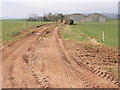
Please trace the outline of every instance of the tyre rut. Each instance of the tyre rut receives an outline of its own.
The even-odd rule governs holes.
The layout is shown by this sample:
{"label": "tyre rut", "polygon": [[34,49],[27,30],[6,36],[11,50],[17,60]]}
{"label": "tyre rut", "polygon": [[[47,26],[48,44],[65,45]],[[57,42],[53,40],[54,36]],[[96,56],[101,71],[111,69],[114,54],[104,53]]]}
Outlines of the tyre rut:
{"label": "tyre rut", "polygon": [[[19,65],[19,62],[20,64],[23,65],[24,68],[26,68],[25,64],[23,63],[23,61],[22,61],[22,54],[24,54],[25,51],[30,47],[30,45],[34,44],[34,41],[36,37],[39,37],[37,35],[35,36],[35,35],[31,35],[31,36],[27,37],[24,40],[21,40],[22,43],[24,44],[22,46],[19,45],[18,47],[14,48],[14,51],[9,56],[7,56],[7,58],[5,58],[4,62],[3,62],[3,70],[4,72],[3,72],[3,75],[4,77],[3,77],[4,79],[3,79],[3,87],[14,87],[15,88],[16,87],[16,88],[19,87],[20,89],[21,87],[26,87],[27,85],[25,84],[25,82],[24,82],[25,80],[22,80],[22,79],[26,79],[26,78],[24,78],[24,75],[23,74],[26,74],[24,73],[24,69]],[[22,76],[18,76],[18,72],[17,69],[21,70],[19,72],[21,72],[21,74],[20,75],[22,75]],[[21,79],[22,81],[17,81]],[[46,27],[45,28],[48,28],[49,26]],[[28,39],[26,43],[26,39]],[[7,80],[7,76],[9,79]],[[43,31],[44,31],[44,28],[43,28]],[[26,44],[27,44],[27,47],[26,47]],[[18,77],[21,77],[21,78],[18,78]],[[18,64],[19,66],[17,66]],[[5,67],[7,67],[6,69]],[[33,41],[33,44],[32,41]],[[18,45],[18,44],[15,44]],[[17,61],[20,60],[20,61]],[[10,63],[7,63],[10,62]],[[18,47],[20,47],[18,48]],[[15,72],[17,72],[15,73]],[[41,31],[40,32],[41,32]],[[31,42],[31,43],[30,42]],[[4,58],[3,58],[4,59]],[[16,75],[17,75],[17,76]],[[19,82],[19,83],[18,83]],[[10,83],[11,83],[11,84]]]}
{"label": "tyre rut", "polygon": [[[50,35],[55,27],[57,27],[57,25],[55,25],[52,29],[52,30],[48,28],[49,29],[46,29],[41,33],[40,34],[37,38],[34,45],[30,47],[24,56],[25,63],[26,61],[29,66],[30,66],[32,74],[36,81],[39,85],[40,88],[50,88],[50,82],[49,84],[50,79],[49,81],[49,76],[44,75],[43,70],[44,72],[43,68],[44,70],[44,66],[42,63],[41,71],[41,75],[37,70],[36,72],[34,64],[36,63],[36,58],[37,60],[38,55],[34,55],[35,50],[35,46],[38,44],[39,44],[40,41],[49,36],[50,36]],[[29,54],[30,51],[30,53],[32,56],[32,58]],[[32,55],[31,53],[32,51]]]}

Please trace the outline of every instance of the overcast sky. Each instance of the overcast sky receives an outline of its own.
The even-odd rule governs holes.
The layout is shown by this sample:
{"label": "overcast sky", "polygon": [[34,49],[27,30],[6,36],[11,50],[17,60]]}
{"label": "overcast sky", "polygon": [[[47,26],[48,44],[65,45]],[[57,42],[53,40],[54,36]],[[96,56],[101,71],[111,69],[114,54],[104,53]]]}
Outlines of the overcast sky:
{"label": "overcast sky", "polygon": [[32,0],[28,2],[27,0],[5,0],[1,2],[2,12],[2,17],[6,18],[7,17],[13,18],[17,18],[21,17],[19,18],[27,17],[32,13],[36,13],[36,14],[41,16],[42,15],[45,13],[50,13],[48,12],[57,13],[69,14],[74,13],[92,13],[96,12],[101,13],[117,13],[118,11],[118,0],[83,0],[85,1],[81,0],[80,1],[78,0],[62,0],[58,1],[52,0],[51,1],[45,0],[41,1],[43,0]]}

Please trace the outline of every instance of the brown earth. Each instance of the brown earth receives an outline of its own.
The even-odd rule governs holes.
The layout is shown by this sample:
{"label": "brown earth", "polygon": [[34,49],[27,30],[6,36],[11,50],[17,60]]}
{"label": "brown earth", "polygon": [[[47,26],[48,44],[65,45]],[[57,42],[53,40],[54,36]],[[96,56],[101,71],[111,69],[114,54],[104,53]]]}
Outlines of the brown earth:
{"label": "brown earth", "polygon": [[[108,74],[104,72],[102,72],[100,68],[94,68],[94,67],[102,65],[108,66],[113,65],[115,68],[117,65],[117,61],[111,61],[109,60],[116,59],[116,55],[114,58],[114,54],[118,53],[116,51],[112,53],[110,49],[108,51],[103,47],[99,46],[85,45],[76,43],[69,41],[64,40],[60,37],[59,33],[59,29],[60,25],[55,26],[53,30],[49,29],[50,26],[47,26],[30,35],[29,35],[18,41],[9,47],[6,47],[3,51],[3,60],[2,64],[3,70],[2,69],[3,78],[2,82],[3,88],[116,88],[117,86],[117,82],[113,77]],[[105,53],[103,54],[99,52],[107,52],[107,54]],[[113,55],[113,57],[112,58],[109,54]],[[110,58],[108,59],[101,59],[103,58]],[[111,57],[109,57],[105,55],[109,55]],[[107,60],[107,62],[104,61]]]}

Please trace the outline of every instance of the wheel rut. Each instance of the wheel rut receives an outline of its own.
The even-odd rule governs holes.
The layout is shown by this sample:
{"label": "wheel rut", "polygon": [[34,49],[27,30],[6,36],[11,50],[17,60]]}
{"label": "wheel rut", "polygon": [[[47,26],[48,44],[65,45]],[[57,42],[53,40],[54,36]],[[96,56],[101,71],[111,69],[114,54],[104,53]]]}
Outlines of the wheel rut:
{"label": "wheel rut", "polygon": [[[39,35],[31,35],[27,37],[26,37],[23,39],[19,41],[13,45],[13,52],[11,53],[12,46],[9,48],[7,48],[8,52],[9,53],[5,55],[8,55],[3,57],[6,57],[2,59],[4,59],[3,63],[2,67],[3,65],[3,71],[2,69],[3,73],[2,71],[3,75],[2,74],[3,78],[3,87],[6,88],[6,87],[13,88],[22,88],[20,87],[26,88],[28,83],[29,83],[29,82],[25,82],[29,80],[23,80],[25,79],[29,79],[30,77],[31,80],[30,81],[31,82],[29,86],[28,84],[29,87],[32,83],[35,87],[34,83],[36,82],[33,80],[32,80],[32,76],[29,77],[29,78],[26,76],[30,76],[25,74],[29,73],[30,74],[30,72],[24,70],[29,70],[27,66],[24,62],[23,57],[24,54],[31,45],[35,43],[34,42],[38,36]],[[44,28],[39,30],[39,32],[41,32],[47,29],[48,27],[49,29],[49,25]],[[7,52],[6,50],[5,53]],[[10,49],[10,53],[9,51]],[[3,54],[4,56],[4,53]],[[5,68],[6,67],[8,68]]]}

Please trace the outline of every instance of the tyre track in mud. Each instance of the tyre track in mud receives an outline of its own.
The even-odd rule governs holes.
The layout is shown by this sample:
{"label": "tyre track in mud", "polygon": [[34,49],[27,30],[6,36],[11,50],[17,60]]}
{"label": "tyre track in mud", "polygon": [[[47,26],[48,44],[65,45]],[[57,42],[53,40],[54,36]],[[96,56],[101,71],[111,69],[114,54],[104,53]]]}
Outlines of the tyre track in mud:
{"label": "tyre track in mud", "polygon": [[[102,73],[98,71],[97,72],[86,66],[83,63],[77,62],[77,58],[76,58],[68,52],[64,45],[63,41],[59,33],[60,30],[59,29],[60,25],[56,25],[54,28],[50,29],[47,28],[42,31],[43,32],[38,33],[38,36],[33,40],[31,40],[35,42],[27,41],[28,48],[24,49],[25,45],[22,46],[23,50],[20,47],[18,50],[19,52],[17,53],[18,57],[14,58],[14,60],[16,59],[21,60],[18,58],[22,58],[23,61],[19,62],[21,65],[19,65],[17,61],[17,63],[9,63],[11,64],[7,66],[10,67],[10,72],[11,82],[14,82],[10,85],[6,84],[5,88],[6,87],[23,87],[21,88],[26,87],[30,88],[31,86],[35,88],[116,88],[117,86],[113,83],[111,81],[107,81],[107,80],[101,77],[100,77]],[[13,69],[17,67],[19,68],[22,65],[24,70],[19,70],[23,72],[24,77],[20,77],[25,81],[21,82],[23,83],[18,85],[18,80],[16,79],[20,79],[15,77],[16,76],[19,76],[16,74],[15,76],[15,71]],[[21,52],[25,52],[20,54],[22,55],[20,56],[18,55]],[[7,64],[9,60],[5,60],[5,61]],[[33,80],[29,80],[27,83],[27,79],[31,79]],[[31,42],[31,45],[29,45],[29,42]],[[16,66],[11,66],[11,65],[15,65]],[[28,39],[32,39],[32,37]],[[32,75],[31,77],[28,75]],[[15,79],[11,79],[14,77]],[[95,74],[98,73],[99,75]],[[13,56],[10,57],[13,58]],[[18,70],[20,69],[15,69]]]}
{"label": "tyre track in mud", "polygon": [[9,69],[9,73],[10,71],[8,78],[9,76],[10,82],[12,86],[13,87],[15,83],[15,78],[14,80],[13,74],[12,76],[14,66],[12,64]]}
{"label": "tyre track in mud", "polygon": [[[79,74],[77,75],[82,76],[83,78],[80,79],[83,80],[83,82],[86,82],[84,83],[85,87],[89,87],[89,88],[92,87],[92,88],[99,88],[99,87],[105,88],[108,87],[109,89],[111,86],[115,88],[117,88],[118,87],[118,81],[116,81],[112,77],[105,73],[100,71],[92,68],[92,71],[91,68],[88,67],[85,65],[83,63],[81,64],[76,63],[76,58],[71,55],[71,54],[64,50],[65,49],[64,46],[59,47],[62,49],[61,51],[62,51],[62,53],[65,53],[66,52],[66,57],[68,57],[66,58],[68,63],[69,62],[70,63],[71,62],[71,66],[75,67],[75,65],[78,66],[78,69],[80,67],[80,70],[77,71],[75,70],[74,71],[79,72]],[[98,84],[98,85],[96,84],[97,82],[96,80],[94,80],[96,75],[101,76],[96,78],[100,78],[99,80],[100,80],[102,83],[100,83],[101,85]],[[93,80],[92,79],[91,80],[88,78],[88,76],[86,77],[87,73],[90,73],[93,74],[94,78],[92,77],[91,78],[93,78]],[[86,70],[87,71],[87,73],[80,72],[83,69],[84,72]],[[102,85],[103,82],[106,82],[106,85]],[[58,31],[59,39],[61,37]],[[56,40],[56,41],[60,41],[62,43],[62,41],[59,40]],[[61,47],[63,47],[63,49]],[[60,44],[63,45],[63,44]],[[70,59],[72,59],[70,60]],[[75,60],[73,61],[73,60]],[[86,69],[84,70],[84,69]],[[104,79],[102,80],[102,79]],[[62,50],[63,50],[63,51]],[[65,54],[64,54],[65,55]],[[74,61],[75,61],[75,62]],[[78,66],[79,65],[79,66]],[[77,67],[76,67],[77,68]],[[92,73],[91,72],[92,72]],[[85,75],[86,74],[86,75]],[[89,74],[88,74],[89,75]],[[102,77],[102,78],[101,78]],[[95,83],[96,82],[96,83]],[[104,84],[105,84],[105,83]]]}
{"label": "tyre track in mud", "polygon": [[[81,88],[79,87],[83,88],[84,87],[83,84],[79,78],[77,81],[77,77],[76,79],[77,75],[75,77],[75,75],[72,70],[71,67],[71,61],[70,63],[69,58],[66,54],[65,51],[60,48],[63,48],[61,40],[60,40],[58,31],[59,27],[57,27],[54,33],[56,34],[54,35],[56,39],[55,42],[57,46],[57,49],[59,53],[61,60],[61,65],[63,69],[62,70],[64,71],[62,71],[64,75],[64,77],[67,77],[65,78],[62,77],[62,81],[64,78],[66,80],[66,84],[67,82],[68,84],[67,88]],[[61,86],[62,88],[64,87],[62,86]],[[70,73],[71,71],[71,75]]]}
{"label": "tyre track in mud", "polygon": [[[43,31],[42,33],[40,33],[40,35],[37,38],[35,44],[33,46],[31,46],[27,53],[25,54],[24,59],[26,60],[27,59],[27,62],[31,69],[31,71],[36,81],[38,83],[40,88],[50,88],[49,77],[44,75],[42,77],[41,75],[37,75],[40,73],[37,74],[38,71],[35,70],[34,65],[31,64],[32,62],[31,63],[28,63],[30,58],[31,59],[31,58],[34,59],[34,62],[33,63],[35,63],[35,60],[36,60],[37,55],[34,57],[34,55],[32,57],[29,57],[29,54],[28,54],[29,50],[32,50],[32,52],[34,52],[34,47],[36,44],[39,44],[40,41],[47,37],[51,35],[51,33],[53,32],[54,28],[56,28],[58,25],[55,25],[52,29],[47,29]],[[42,64],[42,67],[41,67],[41,73],[43,74],[43,71],[44,71],[43,68],[44,68],[44,65]],[[27,54],[27,55],[26,54]],[[34,57],[34,58],[33,57]]]}
{"label": "tyre track in mud", "polygon": [[[102,71],[94,67],[92,67],[87,64],[86,65],[87,61],[85,62],[85,61],[78,61],[81,60],[77,56],[73,56],[71,53],[69,53],[72,57],[75,62],[81,68],[85,69],[85,70],[87,70],[88,72],[92,73],[100,78],[102,78],[104,81],[107,81],[113,85],[113,87],[118,87],[118,84],[119,84],[118,80],[115,79],[115,78],[113,78],[112,76],[107,73]],[[101,86],[98,86],[98,87],[101,87]],[[107,85],[106,86],[107,87]],[[108,86],[108,87],[110,87]],[[108,85],[109,85],[109,84]]]}
{"label": "tyre track in mud", "polygon": [[[75,70],[71,67],[72,63],[70,62],[70,57],[68,55],[66,55],[65,51],[66,52],[62,43],[61,39],[60,39],[60,34],[59,34],[59,31],[57,31],[56,42],[58,44],[58,48],[60,49],[58,50],[60,53],[62,58],[62,64],[64,64],[64,69],[65,69],[65,71],[68,78],[68,80],[67,80],[70,85],[70,87],[69,88],[76,88],[76,87],[74,87],[73,82],[70,80],[70,74],[69,74],[71,70],[73,74],[76,70]],[[78,74],[75,76],[78,77],[79,80]],[[85,84],[82,82],[82,80],[79,81],[82,82],[82,84]],[[68,67],[69,67],[70,71],[68,70]],[[85,85],[82,85],[83,86],[85,87]],[[75,82],[74,82],[75,83]],[[81,86],[81,85],[80,85]],[[78,87],[77,87],[78,88]],[[80,88],[80,87],[79,88]]]}
{"label": "tyre track in mud", "polygon": [[[80,87],[78,88],[83,87],[87,86],[88,85],[83,85],[85,80],[83,80],[83,82],[79,79],[77,79],[81,77],[77,75],[79,74],[77,73],[78,74],[74,74],[75,69],[72,70],[71,68],[74,68],[70,66],[72,65],[67,65],[72,63],[68,62],[67,58],[69,58],[64,54],[65,53],[61,51],[59,47],[59,42],[57,42],[59,38],[58,39],[58,35],[57,33],[58,28],[57,26],[52,34],[51,38],[53,42],[57,47],[54,48],[56,49],[58,54],[59,54],[57,58],[61,59],[56,61],[56,58],[54,61],[47,61],[46,63],[44,62],[43,61],[41,66],[44,64],[48,64],[46,69],[45,68],[44,66],[44,70],[41,70],[45,72],[45,70],[49,70],[50,69],[48,69],[51,64],[53,65],[55,64],[52,62],[57,62],[55,63],[60,69],[57,69],[58,73],[59,71],[60,70],[61,74],[59,74],[63,76],[59,76],[58,74],[53,77],[50,75],[50,72],[52,72],[55,70],[53,69],[52,69],[53,71],[50,70],[49,74],[48,76],[50,79],[49,84],[50,82],[50,86],[46,86],[49,87],[56,87],[56,84],[58,88],[62,87],[63,88],[65,86],[67,88],[73,88],[77,87],[75,88]],[[58,76],[59,80],[60,80],[62,81],[57,81],[56,83],[55,79],[53,80],[54,77],[58,75],[59,77]],[[46,76],[45,74],[41,75],[37,74],[39,75],[36,75],[38,79],[39,77],[37,76]],[[43,42],[43,41],[41,41],[43,45],[44,44],[45,45]],[[40,54],[42,53],[39,53],[39,56],[42,56]],[[61,84],[64,82],[65,85]],[[64,62],[64,60],[66,61],[67,59],[67,62]],[[35,56],[35,52],[33,52],[34,54]],[[30,57],[32,60],[34,59]],[[50,62],[51,62],[53,63],[50,64]],[[39,43],[38,43],[39,45],[41,44]],[[40,47],[35,47],[38,48]],[[35,65],[34,68],[35,70]],[[78,78],[75,77],[77,76]],[[41,57],[37,57],[39,58]],[[51,57],[50,59],[52,59]],[[31,64],[30,66],[32,66]],[[39,64],[38,66],[40,66]],[[46,43],[46,40],[45,41]],[[47,55],[47,52],[46,53]],[[60,64],[57,64],[58,63]]]}
{"label": "tyre track in mud", "polygon": [[[21,65],[23,65],[24,68],[24,63],[22,59],[22,55],[29,48],[30,45],[33,44],[35,39],[38,37],[37,35],[35,36],[35,35],[30,35],[31,36],[25,37],[25,39],[22,39],[22,41],[19,42],[19,43],[22,42],[24,44],[20,46],[17,42],[16,47],[13,47],[13,52],[11,54],[9,53],[10,55],[5,58],[5,59],[3,57],[4,61],[2,66],[3,66],[3,70],[2,71],[3,71],[3,87],[13,87],[14,89],[15,87],[24,87],[25,89],[26,85],[23,85],[24,84],[23,81],[22,82],[17,80],[16,80],[16,78],[20,80],[20,77],[18,75],[20,74],[20,75],[23,75],[21,76],[22,79],[24,78],[24,72],[23,73],[22,72],[20,72],[22,70],[24,71],[23,68],[21,66],[18,66],[14,64],[18,64],[19,65],[19,63],[23,63]],[[44,28],[43,28],[43,31],[46,30],[49,27],[49,25]],[[18,69],[18,71],[17,71],[17,68],[19,67],[20,68],[21,68],[20,71],[19,71],[19,69]],[[17,85],[17,81],[19,82],[21,82],[21,83],[19,83],[19,85]],[[38,31],[38,32],[42,32],[42,29],[40,29],[41,31]],[[16,61],[18,59],[18,60],[21,60],[18,62],[18,61]],[[16,69],[16,72],[15,72],[15,69]],[[19,74],[17,73],[20,72]],[[18,44],[19,46],[17,46]],[[6,69],[5,67],[7,67]],[[15,75],[17,76],[15,77]],[[30,42],[32,42],[30,43]],[[14,74],[16,74],[14,75]],[[33,43],[32,43],[33,42]],[[16,66],[16,67],[15,66]],[[23,83],[23,84],[22,83]]]}
{"label": "tyre track in mud", "polygon": [[[18,42],[17,43],[13,43],[12,46],[13,47],[9,46],[5,46],[5,49],[1,50],[3,51],[2,57],[4,58],[3,62],[8,58],[10,54],[11,54],[19,47],[21,43],[22,42],[20,41],[24,39],[22,38],[21,40],[16,41]],[[45,24],[40,26],[42,30],[44,27],[42,26],[47,26],[45,27],[52,25],[50,24],[47,25]],[[30,35],[27,35],[25,36],[26,38],[23,38],[27,40],[25,41],[29,40]],[[36,27],[36,29],[38,28],[40,27]],[[37,33],[39,30],[36,31],[36,32]],[[13,49],[10,49],[11,47]],[[33,29],[35,29],[34,27]],[[32,30],[31,28],[30,30]],[[18,47],[16,47],[17,45]],[[32,33],[31,32],[31,34],[32,34]]]}
{"label": "tyre track in mud", "polygon": [[[58,87],[59,87],[63,88],[63,84],[66,87],[73,87],[70,80],[67,68],[66,67],[61,61],[62,59],[60,53],[58,51],[59,49],[55,41],[56,39],[56,30],[57,30],[59,26],[55,27],[55,29],[53,29],[51,34],[47,37],[44,37],[44,39],[42,39],[36,43],[39,44],[32,47],[33,50],[31,50],[27,53],[30,53],[27,55],[31,56],[28,58],[32,59],[27,62],[30,62],[31,65],[29,66],[32,66],[33,70],[33,74],[35,75],[36,79],[38,82],[43,81],[42,84],[43,82],[42,88]],[[47,50],[47,53],[45,50],[46,57],[50,57],[52,58],[48,58],[44,60],[44,59],[43,55],[41,55],[45,52],[43,51],[39,53],[34,49],[42,48],[45,45],[46,45],[46,47],[51,50]],[[41,59],[39,58],[43,57],[41,60],[43,61],[39,61],[35,63],[34,59],[37,57],[37,58]],[[42,78],[47,79],[48,79],[47,82],[47,83],[42,80]],[[52,51],[51,49],[54,49],[52,53],[51,51]],[[31,64],[32,62],[36,65]],[[47,44],[48,42],[48,48],[47,46],[46,42]],[[42,44],[43,44],[43,46],[39,46]],[[39,73],[35,73],[38,71],[39,71]],[[50,56],[47,54],[51,54]],[[38,68],[40,69],[42,70],[38,70]],[[45,48],[43,48],[43,49],[47,49]],[[57,80],[58,78],[59,80],[59,81]],[[52,41],[52,45],[51,43]],[[33,57],[34,55],[35,57]],[[41,57],[39,57],[40,55]],[[41,64],[38,64],[39,63]],[[42,67],[43,66],[45,67]]]}
{"label": "tyre track in mud", "polygon": [[[108,83],[109,83],[108,86],[106,85],[106,87],[109,87],[109,86],[112,85],[112,86],[117,88],[118,87],[118,80],[114,79],[113,77],[108,74],[106,72],[103,72],[98,69],[91,67],[88,65],[85,64],[86,63],[85,61],[80,61],[79,58],[77,58],[77,56],[73,56],[72,54],[66,51],[68,53],[69,57],[71,57],[71,59],[73,63],[75,62],[77,66],[78,65],[78,67],[82,68],[84,70],[84,69],[87,70],[88,72],[92,73],[100,78],[102,78],[104,81],[108,81]],[[89,80],[86,79],[85,80],[87,80],[87,83],[89,83],[89,85],[86,86],[90,86],[90,83],[94,82],[91,80],[90,82]],[[98,88],[102,86],[97,85],[95,86],[95,84],[91,85],[91,87],[98,87]],[[59,34],[60,32],[58,32],[59,38],[62,38],[61,35]],[[83,76],[85,78],[85,76],[83,76],[83,73],[81,73],[82,75],[79,76]],[[63,40],[65,44],[66,43],[67,44],[65,41],[65,40]],[[67,47],[65,47],[66,49]],[[75,64],[72,64],[75,65]],[[105,84],[104,87],[105,87]],[[69,60],[69,61],[71,61]],[[79,72],[77,71],[77,72]],[[109,84],[111,84],[109,85]],[[59,31],[60,31],[60,30]],[[70,49],[70,48],[69,48]],[[65,51],[64,51],[65,52]],[[66,55],[67,56],[67,55]],[[87,74],[87,73],[86,73]],[[82,78],[81,78],[82,79]],[[84,80],[83,80],[84,81]],[[89,81],[89,82],[88,82]]]}
{"label": "tyre track in mud", "polygon": [[81,67],[88,70],[97,75],[111,82],[117,86],[118,86],[118,81],[116,80],[111,76],[105,72],[103,72],[95,68],[87,66],[83,63],[79,62],[76,61],[77,64]]}
{"label": "tyre track in mud", "polygon": [[[89,88],[95,87],[91,85],[90,84],[87,80],[86,77],[82,74],[83,73],[78,70],[76,70],[78,69],[73,66],[71,61],[69,60],[74,59],[70,57],[72,56],[69,56],[67,51],[65,49],[61,39],[60,40],[61,37],[59,33],[59,32],[58,30],[58,35],[56,39],[56,43],[57,42],[61,53],[63,57],[63,61],[64,59],[66,63],[67,62],[66,66],[65,64],[65,69],[68,76],[71,75],[71,73],[75,73],[77,78],[80,79],[80,80],[82,83],[85,89],[86,88],[88,87]],[[74,82],[70,82],[70,79],[69,82],[71,85],[71,88],[75,88],[72,84]],[[72,70],[68,71],[66,67],[70,67],[68,68]],[[58,39],[59,36],[59,41]],[[64,61],[62,62],[64,63]],[[70,72],[71,71],[73,72]],[[69,78],[70,77],[68,77],[68,78]],[[96,85],[96,87],[97,87],[97,86]]]}

